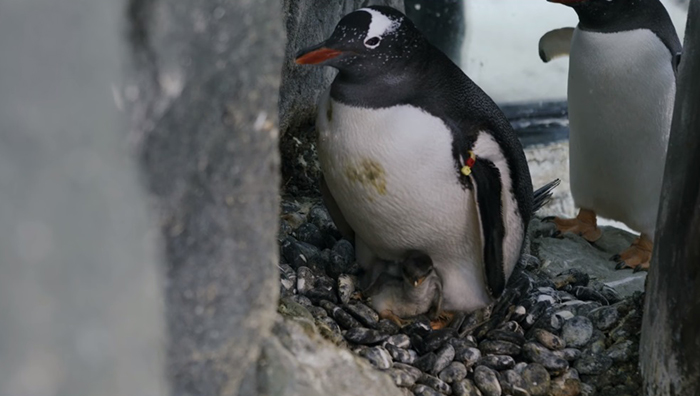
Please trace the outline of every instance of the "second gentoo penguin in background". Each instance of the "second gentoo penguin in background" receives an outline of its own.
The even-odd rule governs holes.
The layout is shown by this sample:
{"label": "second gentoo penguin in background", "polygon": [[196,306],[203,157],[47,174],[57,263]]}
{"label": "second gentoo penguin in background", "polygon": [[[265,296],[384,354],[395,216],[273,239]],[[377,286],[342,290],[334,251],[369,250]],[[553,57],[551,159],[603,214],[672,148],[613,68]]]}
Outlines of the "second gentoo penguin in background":
{"label": "second gentoo penguin in background", "polygon": [[548,0],[572,7],[579,17],[579,24],[574,30],[562,29],[548,33],[540,42],[540,55],[545,62],[567,51],[566,37],[571,36],[569,66],[568,99],[570,126],[570,182],[573,199],[580,211],[576,219],[553,219],[561,232],[575,232],[592,242],[602,236],[596,220],[597,215],[622,222],[641,234],[629,248],[612,258],[619,268],[647,269],[651,256],[676,90],[676,72],[681,52],[681,44],[668,13],[659,0]]}
{"label": "second gentoo penguin in background", "polygon": [[400,262],[409,251],[417,250],[429,256],[442,282],[442,309],[453,311],[470,311],[487,305],[500,295],[520,255],[526,227],[533,209],[533,191],[527,162],[521,145],[511,126],[497,105],[448,58],[428,42],[405,15],[393,8],[376,6],[357,10],[343,17],[328,40],[298,53],[296,63],[329,66],[339,70],[330,88],[321,98],[317,120],[319,160],[324,177],[321,188],[326,205],[341,232],[355,242],[357,262],[371,277],[363,283],[370,284],[386,269],[386,262]]}

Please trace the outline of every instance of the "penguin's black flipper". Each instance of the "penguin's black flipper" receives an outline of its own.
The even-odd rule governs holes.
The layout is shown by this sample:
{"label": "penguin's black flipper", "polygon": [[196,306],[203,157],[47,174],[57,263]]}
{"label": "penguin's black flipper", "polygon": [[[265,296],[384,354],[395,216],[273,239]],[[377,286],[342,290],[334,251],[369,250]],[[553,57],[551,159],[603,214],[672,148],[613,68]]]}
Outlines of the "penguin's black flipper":
{"label": "penguin's black flipper", "polygon": [[493,298],[498,298],[503,293],[506,283],[506,278],[504,264],[503,246],[505,235],[505,227],[503,217],[502,198],[502,188],[500,170],[491,162],[479,158],[473,165],[471,176],[473,181],[483,240],[483,255],[487,287]]}
{"label": "penguin's black flipper", "polygon": [[350,241],[354,241],[354,231],[346,220],[325,182],[323,175],[320,179],[320,189],[323,202],[337,228],[344,238]]}
{"label": "penguin's black flipper", "polygon": [[553,190],[560,185],[560,179],[556,179],[543,186],[536,190],[533,195],[533,215],[543,207],[551,201],[552,193]]}

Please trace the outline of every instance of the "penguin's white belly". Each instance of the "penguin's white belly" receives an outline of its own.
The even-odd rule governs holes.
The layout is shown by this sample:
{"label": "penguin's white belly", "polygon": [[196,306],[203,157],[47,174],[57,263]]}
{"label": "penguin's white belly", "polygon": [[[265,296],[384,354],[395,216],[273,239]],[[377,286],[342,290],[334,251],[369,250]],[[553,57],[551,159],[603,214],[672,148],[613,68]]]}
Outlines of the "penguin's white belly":
{"label": "penguin's white belly", "polygon": [[319,157],[325,180],[341,211],[359,239],[379,258],[387,260],[399,260],[410,249],[422,250],[432,258],[435,268],[443,280],[445,308],[473,309],[489,303],[490,298],[485,288],[480,230],[473,195],[459,184],[457,171],[452,154],[452,134],[441,120],[417,108],[405,105],[382,109],[366,109],[348,106],[326,98],[321,100],[317,125],[319,132]]}
{"label": "penguin's white belly", "polygon": [[648,30],[638,30],[608,34],[583,31],[577,28],[574,33],[571,49],[568,92],[570,127],[570,170],[572,195],[577,206],[594,210],[601,216],[624,222],[631,228],[653,237],[660,194],[675,94],[675,80],[670,53],[658,37]]}

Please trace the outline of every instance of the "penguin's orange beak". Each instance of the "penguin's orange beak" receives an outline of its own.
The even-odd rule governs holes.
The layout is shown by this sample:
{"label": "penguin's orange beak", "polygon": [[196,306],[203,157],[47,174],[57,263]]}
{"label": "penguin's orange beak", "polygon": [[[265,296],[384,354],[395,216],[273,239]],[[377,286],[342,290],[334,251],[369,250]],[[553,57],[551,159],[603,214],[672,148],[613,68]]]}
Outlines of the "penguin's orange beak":
{"label": "penguin's orange beak", "polygon": [[310,65],[314,65],[322,63],[326,61],[334,58],[344,53],[341,51],[326,47],[325,42],[315,46],[305,49],[299,52],[296,57],[295,61],[297,64]]}

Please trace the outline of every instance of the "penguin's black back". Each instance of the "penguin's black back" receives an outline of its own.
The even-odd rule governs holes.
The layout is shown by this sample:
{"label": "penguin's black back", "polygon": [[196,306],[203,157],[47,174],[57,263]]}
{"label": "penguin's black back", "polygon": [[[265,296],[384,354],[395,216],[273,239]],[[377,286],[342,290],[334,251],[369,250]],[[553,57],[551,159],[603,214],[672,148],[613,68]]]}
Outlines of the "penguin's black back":
{"label": "penguin's black back", "polygon": [[667,10],[659,0],[625,0],[619,9],[608,11],[606,15],[587,14],[579,12],[579,28],[583,30],[604,33],[612,33],[643,29],[651,30],[664,44],[673,56],[682,52],[682,45]]}
{"label": "penguin's black back", "polygon": [[[533,205],[533,192],[528,164],[520,142],[507,119],[495,102],[443,53],[433,46],[426,42],[426,47],[419,58],[391,76],[383,75],[376,79],[369,76],[361,83],[356,80],[346,82],[342,73],[337,76],[331,88],[331,96],[334,100],[352,106],[368,108],[386,108],[399,105],[411,105],[441,119],[451,131],[453,136],[453,158],[455,162],[455,178],[460,177],[461,159],[468,158],[468,151],[473,147],[480,131],[487,131],[500,146],[507,161],[512,182],[512,192],[516,197],[520,214],[527,226],[531,217]],[[465,178],[461,178],[463,183],[467,183]]]}

